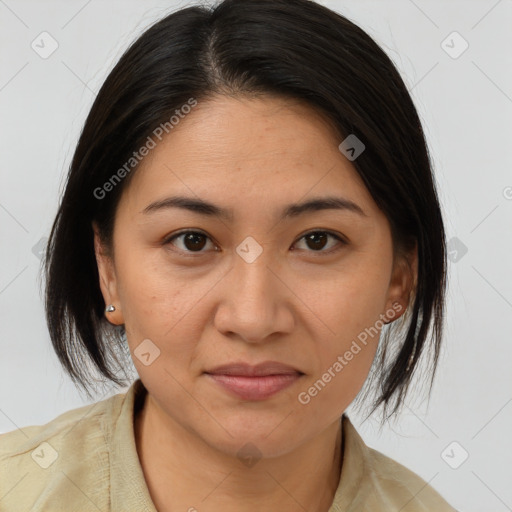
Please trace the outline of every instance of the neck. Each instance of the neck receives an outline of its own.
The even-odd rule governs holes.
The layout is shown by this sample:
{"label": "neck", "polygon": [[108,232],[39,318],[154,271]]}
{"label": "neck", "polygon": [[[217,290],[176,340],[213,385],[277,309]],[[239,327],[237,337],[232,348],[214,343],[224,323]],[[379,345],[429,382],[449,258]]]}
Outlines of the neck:
{"label": "neck", "polygon": [[262,458],[252,465],[244,466],[237,457],[233,457],[209,445],[192,431],[187,430],[158,408],[148,394],[141,410],[136,415],[134,423],[136,446],[147,485],[153,502],[159,512],[165,512],[173,510],[220,512],[255,512],[281,509],[290,512],[327,512],[331,505],[340,480],[342,450],[341,423],[339,419],[330,425],[314,438],[307,441],[292,452],[274,458]]}

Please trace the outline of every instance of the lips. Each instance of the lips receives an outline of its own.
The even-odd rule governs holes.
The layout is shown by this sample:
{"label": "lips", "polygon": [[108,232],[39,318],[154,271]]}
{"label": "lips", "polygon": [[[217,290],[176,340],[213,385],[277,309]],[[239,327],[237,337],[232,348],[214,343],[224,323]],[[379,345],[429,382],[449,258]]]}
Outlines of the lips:
{"label": "lips", "polygon": [[211,379],[223,389],[233,395],[244,400],[264,400],[287,388],[299,380],[305,374],[295,368],[275,361],[268,361],[254,366],[241,362],[226,364],[205,372],[206,376]]}
{"label": "lips", "polygon": [[292,366],[274,361],[266,361],[256,365],[251,365],[244,362],[239,362],[231,363],[219,366],[211,370],[206,371],[207,374],[220,375],[232,375],[250,377],[258,377],[272,375],[283,375],[304,374]]}

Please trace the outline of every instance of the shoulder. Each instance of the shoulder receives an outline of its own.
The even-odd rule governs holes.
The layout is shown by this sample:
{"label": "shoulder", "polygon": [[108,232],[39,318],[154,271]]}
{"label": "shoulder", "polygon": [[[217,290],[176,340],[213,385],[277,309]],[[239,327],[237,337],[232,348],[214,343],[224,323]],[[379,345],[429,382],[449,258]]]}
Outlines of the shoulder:
{"label": "shoulder", "polygon": [[385,496],[393,506],[400,506],[403,512],[421,512],[425,511],[448,512],[457,512],[454,508],[427,482],[416,473],[393,459],[374,449],[368,447],[368,474],[373,483],[375,497],[380,500]]}
{"label": "shoulder", "polygon": [[[10,432],[0,435],[0,482],[2,482],[2,510],[50,510],[65,510],[67,503],[89,502],[83,510],[98,509],[108,509],[108,492],[104,492],[108,484],[109,458],[108,445],[114,422],[125,394],[118,394],[101,401],[65,412],[44,425],[26,426]],[[59,503],[55,503],[55,496],[61,496]]]}
{"label": "shoulder", "polygon": [[[346,443],[347,466],[351,466],[351,473],[356,476],[347,478],[352,486],[357,488],[351,503],[358,503],[357,507],[353,509],[349,507],[348,510],[367,511],[375,512],[379,511],[398,510],[402,512],[457,512],[431,485],[414,472],[398,462],[375,449],[367,446],[348,418],[344,414],[343,421],[344,438]],[[344,459],[342,473],[345,467]]]}

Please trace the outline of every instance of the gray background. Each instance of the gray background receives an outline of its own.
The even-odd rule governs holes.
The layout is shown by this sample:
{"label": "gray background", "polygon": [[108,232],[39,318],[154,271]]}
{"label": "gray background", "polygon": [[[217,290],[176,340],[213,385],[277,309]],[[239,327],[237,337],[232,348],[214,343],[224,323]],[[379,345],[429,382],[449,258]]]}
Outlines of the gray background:
{"label": "gray background", "polygon": [[[320,1],[358,24],[380,43],[399,68],[419,110],[431,150],[445,216],[450,251],[448,304],[444,350],[431,400],[427,402],[419,389],[411,395],[399,420],[378,433],[376,417],[363,424],[357,414],[351,417],[367,444],[396,459],[423,477],[455,507],[468,512],[512,510],[511,464],[512,398],[512,280],[509,255],[512,251],[512,157],[510,151],[512,131],[512,0],[434,1],[420,0],[374,1]],[[0,274],[0,432],[49,421],[64,411],[89,403],[78,393],[61,369],[49,341],[39,286],[39,244],[48,235],[77,137],[98,89],[125,47],[153,21],[191,2],[137,1],[30,1],[0,0],[0,129],[1,156],[0,221],[1,233]],[[59,46],[48,58],[42,58],[30,45],[51,48],[49,36],[39,36],[46,30]]]}

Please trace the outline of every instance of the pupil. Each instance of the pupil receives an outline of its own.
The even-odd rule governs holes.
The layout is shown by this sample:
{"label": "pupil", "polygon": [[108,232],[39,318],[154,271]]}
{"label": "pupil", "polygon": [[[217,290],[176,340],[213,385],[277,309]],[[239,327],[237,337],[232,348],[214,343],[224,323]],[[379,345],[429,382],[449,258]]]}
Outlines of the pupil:
{"label": "pupil", "polygon": [[[184,242],[187,248],[191,250],[196,249],[202,249],[204,246],[204,236],[200,234],[196,233],[190,233],[185,236],[185,240]],[[201,245],[200,241],[199,244],[196,243],[198,238],[202,238],[203,239],[203,243]],[[189,242],[192,242],[192,244],[188,245]]]}
{"label": "pupil", "polygon": [[[324,247],[326,238],[326,234],[322,233],[312,233],[308,235],[307,236],[307,241],[309,242],[313,242],[313,247],[310,246],[310,248],[315,249],[321,249]],[[314,240],[320,238],[322,239],[318,245],[318,241]]]}

